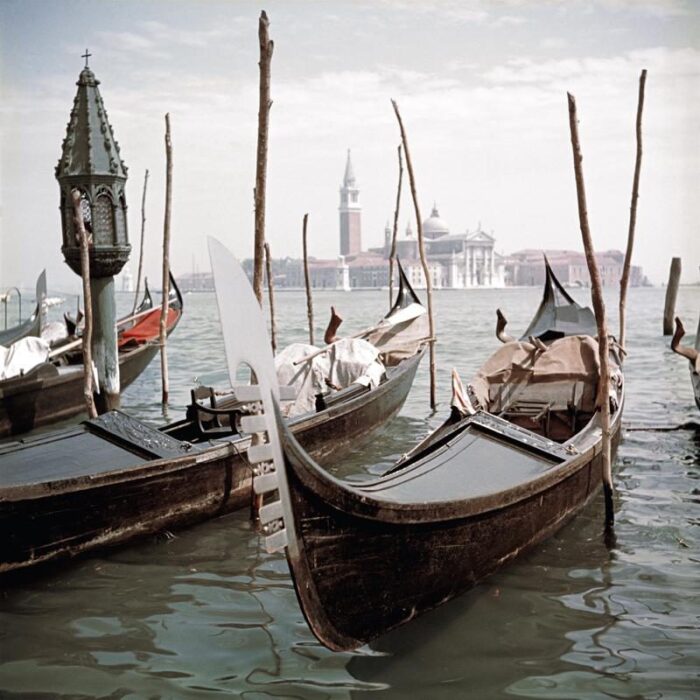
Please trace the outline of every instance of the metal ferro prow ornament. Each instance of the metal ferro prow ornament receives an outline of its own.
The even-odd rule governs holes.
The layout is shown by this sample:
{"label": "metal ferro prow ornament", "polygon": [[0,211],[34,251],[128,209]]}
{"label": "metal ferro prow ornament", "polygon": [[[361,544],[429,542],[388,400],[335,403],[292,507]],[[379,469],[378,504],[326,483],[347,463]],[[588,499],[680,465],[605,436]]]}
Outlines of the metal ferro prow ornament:
{"label": "metal ferro prow ornament", "polygon": [[[241,430],[252,435],[258,435],[261,441],[248,448],[247,457],[254,470],[253,487],[256,494],[264,496],[259,513],[267,551],[272,552],[288,547],[291,551],[296,548],[296,544],[283,456],[277,421],[277,414],[280,395],[271,346],[263,313],[244,271],[232,253],[217,239],[209,236],[208,243],[231,386],[239,400],[259,403],[261,412],[254,415],[242,416],[240,423]],[[247,365],[253,373],[257,384],[241,386],[237,381],[236,374],[240,365]]]}

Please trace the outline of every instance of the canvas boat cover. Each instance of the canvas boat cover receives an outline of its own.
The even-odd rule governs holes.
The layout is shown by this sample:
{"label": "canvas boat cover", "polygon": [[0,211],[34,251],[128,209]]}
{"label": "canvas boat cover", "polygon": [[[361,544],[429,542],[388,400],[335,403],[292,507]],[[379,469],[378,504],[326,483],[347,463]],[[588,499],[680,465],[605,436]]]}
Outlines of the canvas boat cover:
{"label": "canvas boat cover", "polygon": [[559,399],[565,402],[571,395],[570,387],[578,382],[580,389],[577,400],[583,410],[592,410],[595,403],[595,393],[599,377],[598,342],[589,336],[567,336],[554,341],[543,352],[528,342],[513,341],[505,344],[490,357],[475,375],[470,385],[480,407],[489,410],[506,387],[525,386],[542,388],[544,383],[552,390],[557,383],[566,388]]}
{"label": "canvas boat cover", "polygon": [[48,360],[50,345],[45,339],[29,336],[16,341],[9,347],[0,346],[0,380],[5,380],[25,373]]}
{"label": "canvas boat cover", "polygon": [[379,359],[379,350],[365,340],[346,338],[331,344],[325,352],[317,355],[308,361],[294,364],[315,353],[320,349],[308,344],[294,343],[283,350],[275,357],[275,367],[279,384],[295,386],[296,400],[283,406],[283,412],[286,416],[291,417],[314,411],[316,406],[316,395],[328,392],[330,387],[343,389],[356,382],[365,386],[375,387],[380,383],[385,373],[385,367]]}

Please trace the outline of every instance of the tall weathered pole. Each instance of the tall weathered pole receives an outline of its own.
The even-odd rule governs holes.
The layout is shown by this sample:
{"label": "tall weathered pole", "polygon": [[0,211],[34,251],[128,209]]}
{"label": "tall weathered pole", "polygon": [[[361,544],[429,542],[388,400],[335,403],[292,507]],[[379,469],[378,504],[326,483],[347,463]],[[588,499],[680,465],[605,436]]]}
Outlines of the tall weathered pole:
{"label": "tall weathered pole", "polygon": [[94,399],[93,374],[93,363],[91,346],[93,322],[90,283],[89,242],[88,234],[85,228],[81,208],[81,194],[79,190],[73,189],[72,194],[74,213],[74,222],[81,252],[81,274],[83,289],[85,314],[82,341],[84,386],[83,391],[88,417],[93,418],[97,416],[97,412]]}
{"label": "tall weathered pole", "polygon": [[402,147],[399,143],[397,150],[398,154],[399,172],[397,191],[396,203],[394,215],[392,239],[389,260],[389,284],[390,296],[389,305],[393,304],[393,288],[394,264],[396,257],[396,246],[400,205],[403,171]]}
{"label": "tall weathered pole", "polygon": [[255,207],[255,232],[253,266],[253,287],[255,295],[262,307],[263,295],[263,277],[265,230],[265,209],[269,114],[272,103],[270,99],[270,84],[271,62],[274,45],[268,34],[269,21],[264,9],[259,17],[258,35],[260,52],[259,71],[260,69],[256,178],[254,193]]}
{"label": "tall weathered pole", "polygon": [[148,168],[145,172],[142,195],[141,210],[141,228],[140,247],[136,289],[132,311],[132,315],[134,314],[139,303],[139,298],[140,288],[143,266],[145,227],[146,220],[145,211],[147,185],[149,174]]}
{"label": "tall weathered pole", "polygon": [[392,99],[391,101],[399,124],[405,156],[417,224],[419,250],[426,286],[428,305],[429,327],[430,338],[429,342],[430,350],[430,406],[434,410],[437,406],[436,395],[435,328],[434,323],[432,297],[432,280],[430,275],[425,252],[421,217],[416,189],[415,178],[406,134],[397,103]]}
{"label": "tall weathered pole", "polygon": [[586,196],[582,165],[582,157],[578,132],[575,97],[567,92],[569,117],[580,226],[586,259],[591,281],[591,292],[597,327],[598,339],[600,372],[597,401],[599,410],[602,435],[602,477],[605,500],[605,520],[606,528],[610,528],[614,523],[613,485],[611,466],[611,442],[609,388],[610,384],[609,355],[609,347],[605,308],[602,293],[602,282],[596,259],[588,220]]}
{"label": "tall weathered pole", "polygon": [[273,355],[276,353],[276,329],[275,314],[274,291],[274,282],[272,270],[272,263],[269,243],[265,242],[264,246],[265,252],[266,273],[268,288],[268,296],[270,312],[270,327],[271,343]]}
{"label": "tall weathered pole", "polygon": [[636,123],[636,157],[631,200],[627,246],[620,283],[619,316],[619,344],[625,350],[626,312],[626,298],[628,289],[635,232],[637,206],[642,156],[642,116],[644,101],[645,85],[647,72],[645,68],[641,73],[639,83],[638,101]]}
{"label": "tall weathered pole", "polygon": [[167,404],[169,397],[169,380],[167,354],[167,321],[169,310],[169,258],[172,197],[172,147],[169,112],[165,117],[166,182],[163,245],[162,298],[159,333],[159,341],[161,352],[162,404]]}
{"label": "tall weathered pole", "polygon": [[314,332],[313,309],[313,304],[311,290],[311,285],[308,264],[307,233],[308,212],[303,216],[303,229],[302,233],[303,253],[303,263],[305,284],[307,304],[307,316],[309,331],[309,343],[314,346]]}
{"label": "tall weathered pole", "polygon": [[[91,305],[94,323],[91,347],[100,385],[100,392],[95,399],[99,413],[119,407],[120,382],[117,343],[114,277],[128,260],[130,251],[127,232],[125,189],[127,169],[123,162],[98,88],[99,82],[88,65],[90,55],[87,51],[83,57],[87,60],[77,83],[78,88],[56,172],[61,192],[60,208],[62,215],[63,239],[62,250],[66,261],[76,274],[82,275],[81,249],[79,243],[78,227],[81,223],[93,240],[89,250]],[[79,191],[81,220],[75,223],[72,189]]]}

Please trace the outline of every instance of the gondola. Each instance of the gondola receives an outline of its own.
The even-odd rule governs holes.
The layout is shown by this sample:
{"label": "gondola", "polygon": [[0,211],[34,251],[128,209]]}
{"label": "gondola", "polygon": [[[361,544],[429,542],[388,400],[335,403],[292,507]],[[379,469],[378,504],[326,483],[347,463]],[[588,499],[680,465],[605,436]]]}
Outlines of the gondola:
{"label": "gondola", "polygon": [[[131,314],[117,321],[117,326],[120,332],[136,324],[145,312],[153,308],[153,301],[148,284],[147,278],[145,278],[145,285],[144,294],[141,301]],[[68,338],[73,338],[77,336],[78,327],[83,317],[83,313],[79,308],[75,317],[68,312],[64,312],[64,320]],[[171,280],[173,279],[171,274]]]}
{"label": "gondola", "polygon": [[37,279],[36,288],[36,306],[33,312],[28,319],[14,327],[0,331],[0,346],[8,347],[18,340],[25,337],[41,335],[42,315],[42,304],[47,295],[46,276],[46,272],[44,269]]}
{"label": "gondola", "polygon": [[[69,429],[0,446],[0,528],[6,535],[0,539],[0,574],[7,574],[163,531],[181,528],[252,504],[252,470],[246,454],[256,427],[248,395],[256,387],[244,387],[224,397],[209,388],[196,388],[186,418],[157,430],[117,410]],[[403,406],[424,353],[427,338],[421,335],[425,311],[403,274],[395,305],[368,335],[397,360],[387,366],[385,378],[374,388],[354,385],[326,394],[323,408],[288,419],[289,428],[314,457],[327,465],[387,423]],[[403,355],[400,348],[414,346],[413,354]]]}
{"label": "gondola", "polygon": [[696,404],[700,410],[700,320],[699,320],[694,347],[684,346],[680,344],[685,334],[685,330],[680,318],[675,317],[675,331],[671,343],[671,349],[676,353],[685,357],[688,361],[692,387]]}
{"label": "gondola", "polygon": [[[261,513],[268,551],[284,548],[301,608],[312,631],[323,644],[334,650],[351,650],[458,595],[524,551],[550,536],[592,499],[602,480],[602,432],[595,406],[599,368],[597,340],[587,333],[589,314],[566,299],[548,264],[544,300],[530,326],[537,333],[524,340],[508,339],[483,365],[465,393],[456,380],[452,413],[446,422],[383,476],[357,485],[339,480],[318,466],[279,418],[273,375],[265,366],[263,319],[255,325],[263,339],[253,339],[254,298],[248,300],[249,333],[244,339],[232,332],[233,321],[223,322],[230,371],[242,362],[250,364],[260,379],[259,397],[264,409],[258,427],[266,432],[265,451],[253,448],[247,455],[258,471],[253,487],[265,498]],[[619,439],[624,392],[620,358],[614,343],[610,357],[613,370],[608,393],[612,409],[611,426],[614,447]],[[223,286],[226,297],[235,292]]]}
{"label": "gondola", "polygon": [[[0,438],[17,435],[79,414],[84,411],[82,351],[79,340],[53,349],[49,360],[18,376],[0,381]],[[142,373],[158,352],[160,309],[150,310],[146,308],[136,319],[134,325],[123,329],[118,336],[118,354],[120,373],[120,385],[122,392]],[[171,274],[171,290],[167,328],[168,335],[175,329],[181,317],[183,307],[182,296]]]}

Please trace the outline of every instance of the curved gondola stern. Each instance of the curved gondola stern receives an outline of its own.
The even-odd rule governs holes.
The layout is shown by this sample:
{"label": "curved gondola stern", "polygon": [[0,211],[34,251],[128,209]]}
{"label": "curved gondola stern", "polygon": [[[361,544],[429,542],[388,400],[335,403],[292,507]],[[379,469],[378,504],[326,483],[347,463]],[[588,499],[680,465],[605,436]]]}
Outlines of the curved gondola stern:
{"label": "curved gondola stern", "polygon": [[47,290],[46,269],[43,269],[37,280],[36,289],[36,309],[35,313],[38,320],[38,335],[40,336],[47,323],[47,308],[45,302],[47,295]]}
{"label": "curved gondola stern", "polygon": [[412,304],[417,304],[423,306],[422,302],[411,285],[398,257],[396,260],[398,269],[399,283],[399,288],[394,303],[385,318],[388,318],[398,311],[407,308]]}
{"label": "curved gondola stern", "polygon": [[150,309],[154,307],[152,296],[149,287],[148,283],[148,279],[146,276],[144,279],[144,292],[143,297],[141,302],[135,310],[135,314],[141,313]]}
{"label": "curved gondola stern", "polygon": [[169,293],[169,305],[173,308],[182,310],[184,306],[183,297],[171,269],[169,271],[170,288]]}
{"label": "curved gondola stern", "polygon": [[595,337],[597,333],[595,318],[591,309],[587,307],[581,307],[569,294],[557,278],[545,253],[543,254],[545,267],[545,279],[542,299],[539,306],[526,330],[520,338],[521,342],[532,337],[542,340],[550,340],[568,335],[590,335]]}

